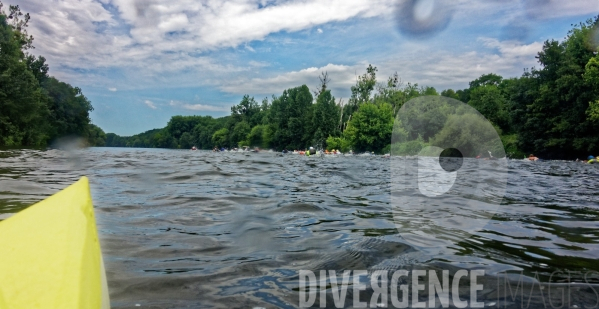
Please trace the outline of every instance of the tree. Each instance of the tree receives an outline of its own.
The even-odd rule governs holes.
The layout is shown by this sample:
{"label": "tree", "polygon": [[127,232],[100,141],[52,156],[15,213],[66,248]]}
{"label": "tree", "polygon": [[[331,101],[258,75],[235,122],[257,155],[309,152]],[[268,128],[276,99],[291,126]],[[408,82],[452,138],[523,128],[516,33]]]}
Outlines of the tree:
{"label": "tree", "polygon": [[106,135],[103,130],[99,127],[93,124],[89,124],[89,127],[87,131],[87,135],[88,145],[91,146],[99,147],[107,145],[106,144]]}
{"label": "tree", "polygon": [[321,145],[326,147],[326,139],[330,136],[338,136],[338,129],[336,121],[339,117],[339,108],[335,103],[335,99],[331,94],[330,90],[326,90],[320,93],[314,106],[313,119],[312,121],[314,129],[314,135],[313,140],[315,145]]}
{"label": "tree", "polygon": [[361,104],[367,103],[371,101],[373,91],[376,85],[376,73],[378,69],[370,64],[369,65],[366,70],[366,73],[362,75],[357,77],[356,85],[351,87],[351,93],[352,93],[347,105],[343,109],[343,113],[341,119],[342,126],[346,127],[352,116],[352,114],[356,112]]}
{"label": "tree", "polygon": [[298,87],[285,90],[281,96],[273,99],[269,115],[269,121],[271,124],[274,132],[272,138],[272,146],[279,150],[286,148],[289,149],[302,149],[311,144],[314,130],[312,120],[312,102],[313,98],[307,86],[303,85]]}
{"label": "tree", "polygon": [[230,133],[229,138],[229,145],[232,147],[243,146],[247,146],[247,136],[251,133],[251,128],[247,121],[242,121],[237,123],[236,123],[233,129]]}
{"label": "tree", "polygon": [[485,74],[480,77],[469,83],[470,89],[478,88],[478,87],[490,85],[498,86],[501,82],[503,79],[502,77],[493,73],[489,73],[491,74]]}
{"label": "tree", "polygon": [[19,6],[9,5],[9,14],[2,11],[3,5],[0,1],[0,145],[13,146],[42,146],[55,139],[68,135],[86,137],[91,145],[101,144],[104,133],[97,127],[90,124],[89,112],[93,110],[91,103],[82,93],[80,89],[48,76],[48,67],[43,56],[35,57],[26,52],[32,48],[33,37],[27,34],[26,30],[30,17],[28,13],[24,14],[20,11]]}
{"label": "tree", "polygon": [[458,100],[460,99],[459,95],[452,89],[446,89],[441,92],[441,96],[452,98]]}
{"label": "tree", "polygon": [[74,135],[85,136],[89,127],[90,121],[89,114],[93,109],[90,101],[82,94],[81,89],[62,82],[53,77],[49,77],[43,84],[44,93],[50,113],[49,120],[52,128],[50,138],[54,139],[70,135]]}
{"label": "tree", "polygon": [[222,128],[214,133],[212,137],[212,141],[215,146],[218,147],[223,147],[228,146],[228,140],[229,130],[226,128]]}
{"label": "tree", "polygon": [[523,148],[548,157],[567,157],[584,156],[590,152],[599,150],[599,140],[595,132],[599,129],[596,123],[587,119],[587,112],[590,103],[597,99],[596,92],[591,84],[585,81],[586,67],[595,55],[593,50],[588,49],[591,31],[598,26],[598,17],[579,24],[569,32],[565,40],[561,42],[550,40],[544,43],[542,51],[536,57],[543,68],[531,70],[531,77],[537,81],[534,88],[527,90],[535,94],[529,102],[524,102],[527,106],[525,121],[519,136]]}
{"label": "tree", "polygon": [[491,122],[499,126],[502,130],[507,132],[509,129],[508,121],[509,123],[506,100],[497,85],[491,84],[486,84],[488,85],[476,87],[471,91],[469,104],[476,109]]}
{"label": "tree", "polygon": [[454,114],[449,115],[446,123],[440,131],[431,139],[430,144],[442,148],[455,148],[459,149],[463,156],[469,157],[473,157],[477,156],[480,149],[485,149],[492,152],[495,156],[502,157],[504,152],[503,147],[497,138],[497,134],[490,123],[480,116],[472,113]]}
{"label": "tree", "polygon": [[184,132],[181,136],[179,140],[179,147],[183,149],[189,149],[194,146],[193,138],[191,134],[188,132]]}
{"label": "tree", "polygon": [[8,16],[2,12],[2,6],[0,2],[0,145],[12,146],[27,145],[36,146],[45,144],[48,138],[45,132],[45,124],[42,119],[47,115],[47,108],[41,100],[41,92],[39,84],[34,75],[27,67],[25,50],[31,47],[31,41],[27,36],[25,28],[29,19],[28,13],[21,19],[22,14],[17,6],[10,6],[10,16],[12,16],[12,26],[7,23]]}
{"label": "tree", "polygon": [[327,91],[327,86],[330,82],[331,81],[329,77],[328,76],[328,72],[321,72],[321,76],[319,76],[320,85],[319,86],[316,90],[313,91],[314,95],[314,98],[318,98],[320,95],[322,93],[326,91]]}
{"label": "tree", "polygon": [[377,67],[373,67],[370,63],[366,70],[367,72],[361,76],[358,75],[356,85],[351,87],[352,97],[351,95],[350,104],[353,105],[359,105],[367,102],[371,99],[371,95],[376,85],[376,72],[378,71]]}
{"label": "tree", "polygon": [[244,95],[244,96],[239,104],[231,107],[231,114],[233,122],[240,122],[244,121],[253,126],[261,123],[261,116],[260,118],[261,107],[254,99],[253,97],[249,97],[249,95]]}
{"label": "tree", "polygon": [[384,103],[379,105],[373,104],[363,104],[353,116],[344,133],[344,137],[348,140],[353,149],[357,151],[372,151],[379,152],[390,143],[394,120],[393,110],[391,104]]}

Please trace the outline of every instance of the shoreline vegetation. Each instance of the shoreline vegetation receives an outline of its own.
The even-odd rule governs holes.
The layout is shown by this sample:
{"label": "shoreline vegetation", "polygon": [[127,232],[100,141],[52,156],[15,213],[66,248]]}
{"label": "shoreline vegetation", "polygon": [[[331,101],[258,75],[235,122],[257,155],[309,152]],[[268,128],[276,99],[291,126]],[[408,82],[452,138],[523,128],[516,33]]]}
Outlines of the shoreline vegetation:
{"label": "shoreline vegetation", "polygon": [[[525,69],[521,77],[507,78],[491,73],[483,75],[469,83],[469,87],[461,90],[446,89],[439,93],[435,88],[402,82],[397,72],[383,83],[377,80],[377,67],[370,65],[351,88],[351,97],[346,101],[336,99],[328,88],[330,80],[326,72],[321,73],[319,86],[312,91],[305,85],[285,90],[281,95],[257,101],[249,95],[243,96],[240,103],[232,107],[230,115],[218,118],[207,116],[173,116],[165,127],[130,136],[107,133],[90,122],[89,114],[94,108],[79,89],[47,75],[48,67],[43,57],[35,57],[27,52],[32,47],[33,38],[26,33],[29,14],[23,15],[17,6],[9,6],[9,13],[3,13],[0,1],[0,147],[43,147],[64,136],[79,136],[90,146],[192,149],[193,145],[199,149],[255,147],[282,150],[303,150],[311,147],[342,151],[386,153],[391,152],[391,137],[401,133],[413,138],[396,146],[406,153],[415,153],[438,140],[460,123],[455,117],[445,117],[439,125],[445,129],[432,136],[419,136],[416,132],[394,127],[395,116],[405,103],[417,97],[440,96],[465,102],[489,120],[499,136],[508,157],[523,158],[530,152],[547,159],[574,159],[599,154],[599,16],[573,26],[563,41],[547,40],[537,56],[539,68]],[[423,112],[410,119],[419,118],[433,120],[438,118]]]}
{"label": "shoreline vegetation", "polygon": [[93,109],[91,103],[82,93],[80,88],[72,86],[48,75],[49,68],[44,57],[40,56],[36,57],[28,52],[33,47],[33,37],[29,35],[26,30],[30,18],[29,14],[23,14],[17,6],[10,5],[6,13],[0,1],[0,147],[45,147],[65,136],[78,136],[89,146],[105,145],[105,134],[100,128],[90,122],[89,114]]}

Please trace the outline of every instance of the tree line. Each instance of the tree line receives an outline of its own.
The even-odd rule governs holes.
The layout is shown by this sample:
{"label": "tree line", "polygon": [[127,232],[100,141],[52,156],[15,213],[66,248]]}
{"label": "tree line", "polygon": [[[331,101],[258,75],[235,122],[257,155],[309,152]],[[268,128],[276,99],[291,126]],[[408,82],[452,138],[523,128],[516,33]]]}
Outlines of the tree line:
{"label": "tree line", "polygon": [[[599,16],[572,26],[563,41],[546,40],[537,56],[539,67],[525,69],[521,77],[507,78],[491,73],[485,74],[470,82],[468,88],[459,90],[447,89],[439,93],[435,88],[402,82],[397,73],[382,82],[377,79],[378,68],[369,64],[365,73],[357,77],[348,100],[336,99],[328,88],[330,79],[327,73],[322,73],[318,86],[312,91],[305,85],[284,90],[280,95],[258,101],[248,95],[243,96],[239,104],[232,107],[230,115],[218,118],[207,116],[173,116],[164,128],[151,130],[132,136],[121,136],[111,133],[106,134],[90,121],[89,114],[93,109],[91,103],[79,89],[48,75],[48,67],[43,56],[35,57],[28,52],[33,46],[33,37],[27,34],[28,14],[21,13],[18,6],[11,6],[5,14],[0,1],[0,146],[44,146],[58,138],[66,136],[81,136],[92,146],[127,147],[190,148],[195,146],[201,149],[231,148],[247,146],[282,150],[305,149],[311,146],[320,148],[385,153],[390,151],[396,115],[405,102],[421,96],[439,96],[453,98],[466,103],[477,110],[490,121],[499,134],[508,156],[520,158],[529,153],[552,159],[562,158],[567,159],[599,154],[599,64],[597,32],[599,28]],[[413,152],[442,138],[433,135],[413,137],[408,147]],[[444,117],[438,125],[458,125],[454,117]],[[402,132],[411,136],[415,132]],[[412,118],[424,117],[423,113]]]}
{"label": "tree line", "polygon": [[9,5],[8,12],[4,12],[2,2],[0,2],[0,146],[9,147],[43,147],[59,138],[69,136],[76,136],[84,138],[88,145],[105,145],[105,134],[100,128],[92,124],[88,115],[93,109],[91,103],[82,93],[80,88],[72,86],[48,75],[49,68],[44,57],[40,56],[36,57],[27,51],[33,49],[33,37],[27,33],[26,29],[30,18],[29,14],[24,14],[20,11],[19,6]]}
{"label": "tree line", "polygon": [[[246,94],[239,104],[232,107],[230,116],[218,118],[207,116],[173,116],[165,128],[152,130],[128,138],[108,133],[105,145],[121,147],[150,147],[211,149],[215,147],[231,148],[244,146],[293,150],[313,146],[344,151],[352,150],[356,152],[369,151],[380,153],[389,152],[395,116],[404,103],[414,98],[424,96],[443,96],[459,100],[472,106],[491,122],[500,136],[508,156],[520,158],[531,152],[548,159],[569,159],[599,154],[599,57],[595,32],[599,27],[599,16],[573,26],[563,41],[547,40],[536,57],[540,66],[524,70],[521,77],[507,78],[491,73],[485,74],[470,82],[468,88],[459,90],[447,89],[439,93],[432,87],[424,87],[409,83],[404,84],[396,73],[384,82],[377,81],[377,68],[369,64],[365,73],[357,77],[355,85],[351,87],[351,97],[345,102],[336,99],[327,87],[330,80],[326,73],[322,73],[319,86],[313,92],[305,85],[285,90],[280,95],[258,101]],[[420,138],[414,150],[420,149],[440,137],[429,136]]]}

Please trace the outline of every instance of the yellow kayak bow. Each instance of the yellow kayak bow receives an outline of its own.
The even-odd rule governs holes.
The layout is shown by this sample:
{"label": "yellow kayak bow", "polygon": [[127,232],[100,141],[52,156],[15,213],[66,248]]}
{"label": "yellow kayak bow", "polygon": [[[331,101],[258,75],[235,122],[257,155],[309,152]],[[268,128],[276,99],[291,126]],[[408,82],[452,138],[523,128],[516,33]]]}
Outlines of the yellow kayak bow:
{"label": "yellow kayak bow", "polygon": [[94,214],[88,179],[84,177],[79,181],[56,194],[16,214],[0,223],[0,308],[30,309],[35,308],[59,308],[63,309],[78,308],[110,308],[107,285]]}

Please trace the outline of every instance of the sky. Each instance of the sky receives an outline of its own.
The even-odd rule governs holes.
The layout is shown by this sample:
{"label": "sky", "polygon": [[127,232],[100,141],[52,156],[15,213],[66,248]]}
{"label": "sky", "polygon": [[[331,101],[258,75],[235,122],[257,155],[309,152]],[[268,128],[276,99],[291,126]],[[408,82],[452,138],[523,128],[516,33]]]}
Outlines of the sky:
{"label": "sky", "polygon": [[3,0],[5,5],[15,4],[31,15],[28,32],[35,37],[33,55],[44,55],[50,68],[50,75],[80,88],[93,105],[92,122],[107,132],[130,135],[165,126],[173,115],[197,115],[226,116],[246,93],[258,101],[280,95],[285,89],[305,85],[316,90],[321,72],[327,72],[331,80],[329,87],[336,98],[347,100],[358,75],[364,74],[369,63],[378,68],[377,81],[383,82],[396,71],[402,82],[434,87],[438,90],[468,88],[468,82],[486,73],[494,73],[507,77],[519,77],[525,68],[538,66],[535,57],[547,39],[563,40],[571,26],[599,14],[599,0],[231,0]]}

